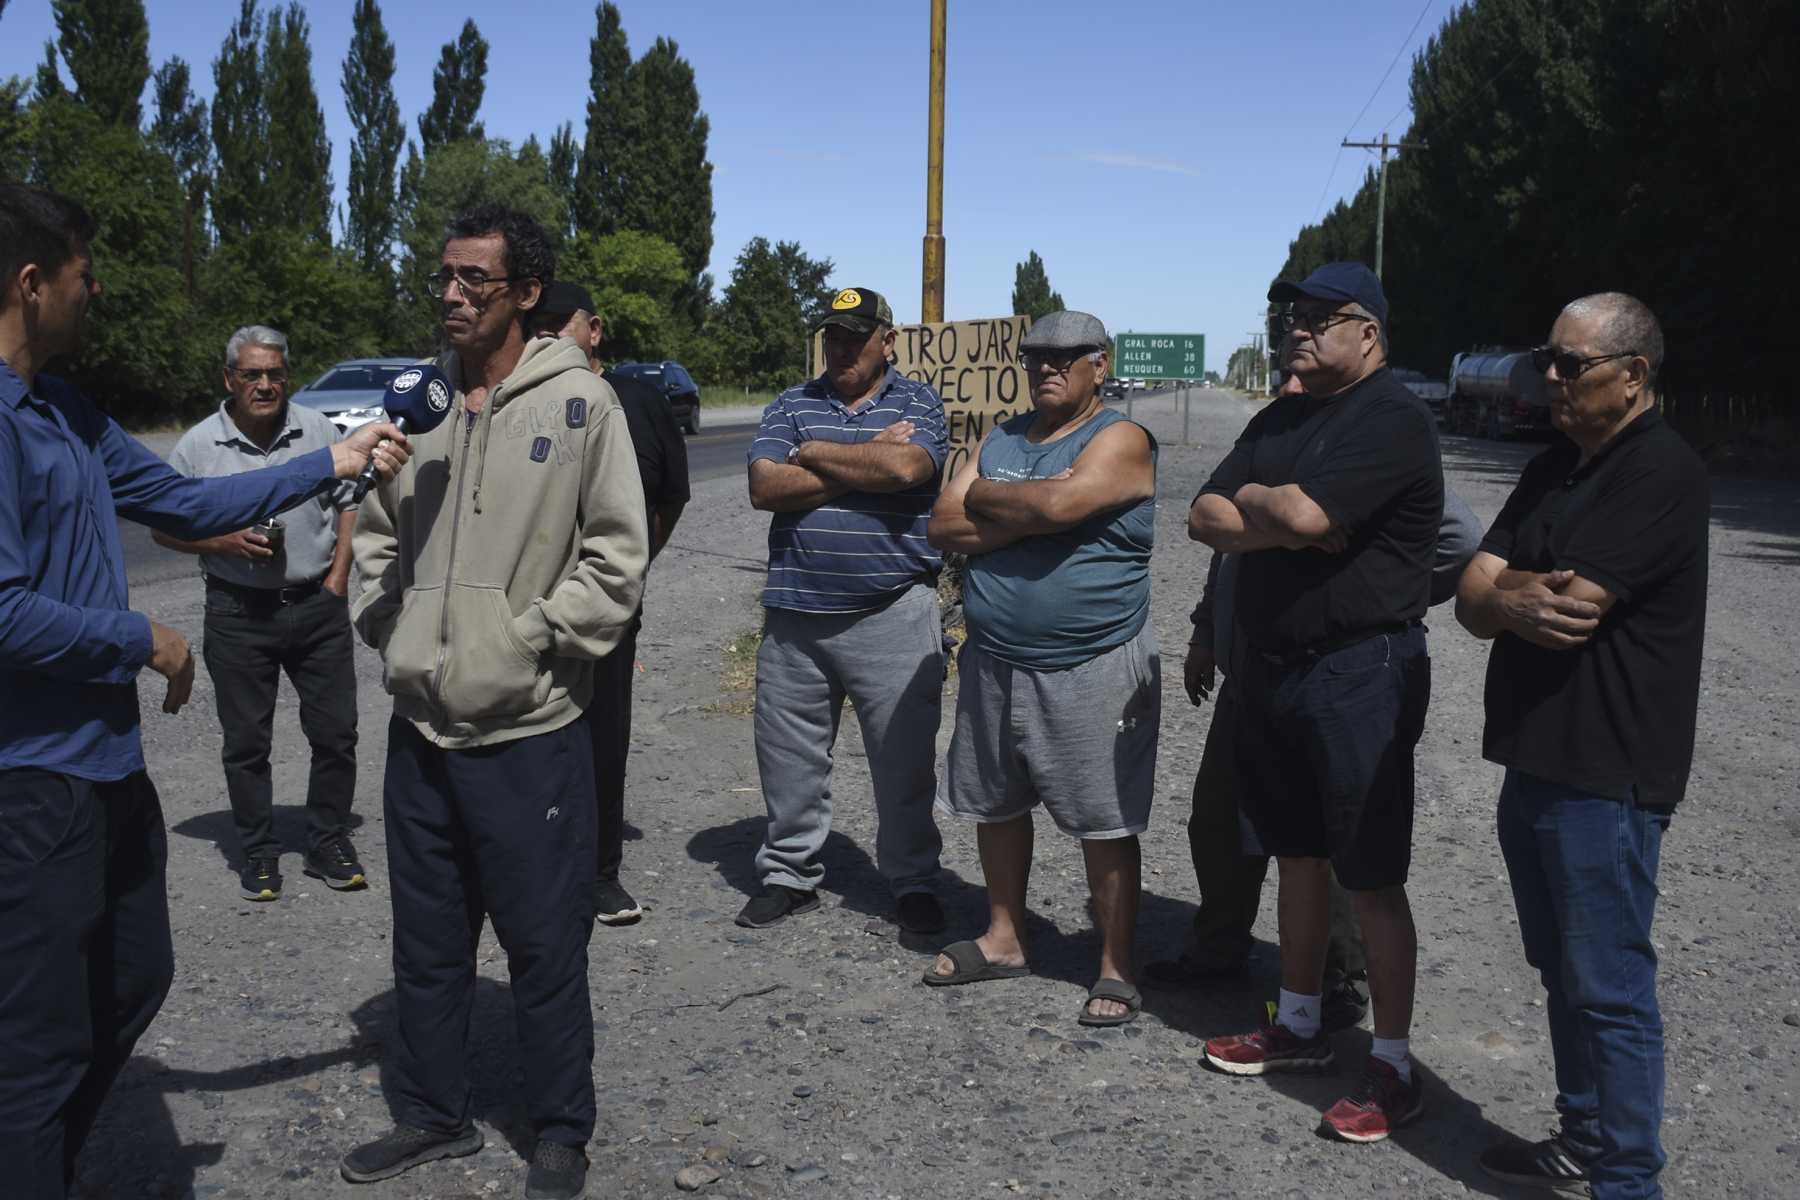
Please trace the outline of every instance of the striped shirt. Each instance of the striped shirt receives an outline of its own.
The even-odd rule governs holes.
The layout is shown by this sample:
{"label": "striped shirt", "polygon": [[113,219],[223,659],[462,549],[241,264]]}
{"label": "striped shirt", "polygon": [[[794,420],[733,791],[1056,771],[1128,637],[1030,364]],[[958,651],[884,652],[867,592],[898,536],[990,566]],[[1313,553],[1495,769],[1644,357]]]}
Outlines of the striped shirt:
{"label": "striped shirt", "polygon": [[812,510],[774,514],[769,531],[769,570],[762,601],[766,607],[814,612],[854,612],[879,608],[916,583],[933,583],[943,561],[927,540],[927,528],[948,449],[947,428],[941,400],[928,385],[903,377],[891,368],[880,390],[854,411],[833,394],[822,377],[787,390],[765,409],[758,435],[749,448],[748,460],[785,463],[790,449],[804,440],[817,439],[842,443],[866,443],[887,426],[905,419],[916,426],[911,442],[927,450],[936,469],[932,477],[914,488],[894,493],[848,492]]}

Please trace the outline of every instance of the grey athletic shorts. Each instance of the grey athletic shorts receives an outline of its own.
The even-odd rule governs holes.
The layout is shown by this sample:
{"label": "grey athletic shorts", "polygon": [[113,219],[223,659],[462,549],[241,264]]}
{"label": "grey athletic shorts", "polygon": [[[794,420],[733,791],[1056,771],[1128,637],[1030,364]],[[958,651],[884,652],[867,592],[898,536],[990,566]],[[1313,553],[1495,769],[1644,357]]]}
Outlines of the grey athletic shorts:
{"label": "grey athletic shorts", "polygon": [[1080,839],[1135,836],[1145,830],[1153,797],[1160,708],[1160,659],[1154,635],[1147,624],[1134,638],[1070,669],[1040,671],[1004,662],[966,643],[959,655],[959,692],[948,762],[947,793],[938,806],[949,814],[990,824],[1015,819],[1041,803],[1060,829]]}

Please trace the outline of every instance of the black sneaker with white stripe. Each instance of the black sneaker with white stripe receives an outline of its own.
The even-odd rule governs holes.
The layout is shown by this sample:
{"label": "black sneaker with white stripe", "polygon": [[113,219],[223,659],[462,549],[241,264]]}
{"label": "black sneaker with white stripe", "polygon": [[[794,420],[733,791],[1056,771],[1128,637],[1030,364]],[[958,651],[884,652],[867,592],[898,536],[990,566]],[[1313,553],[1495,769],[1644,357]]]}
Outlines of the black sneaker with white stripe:
{"label": "black sneaker with white stripe", "polygon": [[1588,1172],[1585,1164],[1557,1134],[1536,1144],[1513,1140],[1494,1145],[1481,1154],[1479,1162],[1485,1172],[1496,1179],[1524,1186],[1581,1195],[1588,1194]]}

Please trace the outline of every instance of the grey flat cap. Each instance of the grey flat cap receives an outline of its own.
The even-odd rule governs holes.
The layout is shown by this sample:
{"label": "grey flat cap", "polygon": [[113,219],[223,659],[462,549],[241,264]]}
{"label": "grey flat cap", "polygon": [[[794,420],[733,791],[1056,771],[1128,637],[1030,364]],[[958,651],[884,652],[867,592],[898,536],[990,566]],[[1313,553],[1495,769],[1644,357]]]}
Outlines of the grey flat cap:
{"label": "grey flat cap", "polygon": [[1020,345],[1021,350],[1068,350],[1086,348],[1111,350],[1111,342],[1101,321],[1091,314],[1070,310],[1049,313],[1035,321],[1026,333]]}

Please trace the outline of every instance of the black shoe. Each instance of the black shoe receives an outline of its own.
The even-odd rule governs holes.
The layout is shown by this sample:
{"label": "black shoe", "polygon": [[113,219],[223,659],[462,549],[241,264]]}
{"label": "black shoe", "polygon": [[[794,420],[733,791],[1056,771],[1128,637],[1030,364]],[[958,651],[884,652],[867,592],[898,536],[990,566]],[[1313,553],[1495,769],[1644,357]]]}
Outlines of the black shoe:
{"label": "black shoe", "polygon": [[596,920],[606,925],[623,925],[637,922],[642,916],[643,910],[634,899],[615,879],[597,881],[594,890]]}
{"label": "black shoe", "polygon": [[1358,1026],[1367,1014],[1369,1002],[1367,996],[1352,982],[1346,979],[1340,981],[1326,990],[1321,1003],[1321,1025],[1328,1034]]}
{"label": "black shoe", "polygon": [[1248,973],[1248,959],[1212,960],[1197,958],[1187,952],[1177,958],[1150,962],[1144,966],[1144,975],[1148,983],[1167,988],[1190,987],[1198,984],[1242,979]]}
{"label": "black shoe", "polygon": [[255,901],[274,901],[279,899],[282,886],[282,880],[276,856],[251,858],[240,871],[241,897]]}
{"label": "black shoe", "polygon": [[933,934],[943,931],[947,924],[943,908],[937,897],[929,892],[911,892],[898,897],[896,903],[896,920],[903,930],[917,934]]}
{"label": "black shoe", "polygon": [[528,1200],[577,1200],[585,1193],[585,1177],[589,1164],[582,1150],[552,1141],[539,1140],[529,1167],[525,1194]]}
{"label": "black shoe", "polygon": [[738,926],[760,928],[772,925],[788,917],[813,911],[820,906],[816,891],[791,888],[776,884],[769,884],[745,905],[735,919]]}
{"label": "black shoe", "polygon": [[484,1137],[479,1127],[471,1126],[455,1134],[436,1133],[405,1125],[399,1125],[381,1138],[356,1147],[344,1156],[340,1164],[341,1175],[349,1182],[362,1183],[387,1179],[421,1164],[443,1158],[469,1155],[483,1149]]}
{"label": "black shoe", "polygon": [[1479,1162],[1483,1170],[1493,1178],[1529,1187],[1582,1194],[1586,1191],[1588,1173],[1586,1165],[1557,1134],[1548,1139],[1534,1143],[1511,1140],[1491,1146],[1480,1155]]}
{"label": "black shoe", "polygon": [[348,837],[340,835],[325,842],[306,855],[303,861],[304,875],[321,879],[333,890],[358,890],[368,886],[364,870]]}

